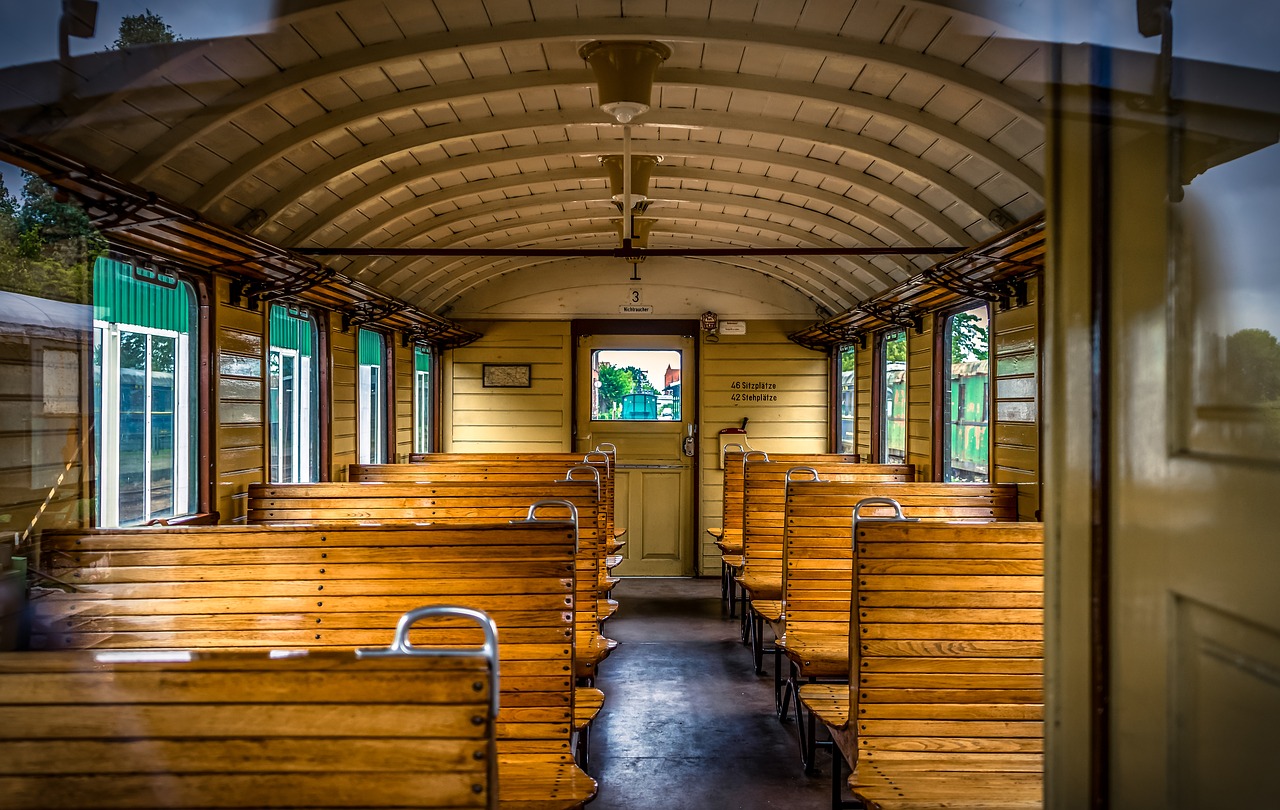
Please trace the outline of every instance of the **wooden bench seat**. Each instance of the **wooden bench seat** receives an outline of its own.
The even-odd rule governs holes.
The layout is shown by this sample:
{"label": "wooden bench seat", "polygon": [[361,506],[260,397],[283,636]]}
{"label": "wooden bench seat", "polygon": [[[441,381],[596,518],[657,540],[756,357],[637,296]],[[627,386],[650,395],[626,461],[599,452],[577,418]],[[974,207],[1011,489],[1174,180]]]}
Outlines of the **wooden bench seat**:
{"label": "wooden bench seat", "polygon": [[908,483],[870,484],[841,481],[792,481],[787,489],[784,555],[784,624],[775,629],[785,634],[784,651],[804,677],[847,677],[852,557],[850,514],[861,502],[860,521],[891,519],[895,513],[891,507],[866,503],[871,498],[888,497],[898,504],[905,518],[929,521],[1011,521],[1016,519],[1016,486],[957,483]]}
{"label": "wooden bench seat", "polygon": [[[614,520],[614,482],[612,457],[606,453],[597,451],[585,454],[556,453],[526,454],[414,454],[415,464],[349,465],[348,476],[350,481],[411,482],[454,480],[485,480],[495,484],[540,478],[549,475],[563,477],[567,470],[580,466],[586,466],[597,470],[601,478],[601,508],[603,515],[602,536],[605,540],[604,551],[609,554],[616,553],[621,547],[616,540],[623,530],[616,530]],[[602,558],[600,562],[597,586],[604,597],[612,587]],[[614,538],[614,546],[610,547],[608,538]]]}
{"label": "wooden bench seat", "polygon": [[781,616],[781,604],[782,597],[784,529],[786,496],[789,474],[794,480],[811,479],[815,474],[822,479],[854,483],[905,482],[914,479],[914,467],[910,465],[891,465],[851,464],[840,462],[819,462],[801,467],[793,467],[788,463],[748,459],[744,464],[743,566],[736,582],[742,587],[748,610],[755,612],[749,622],[749,633],[757,674],[763,671],[763,611],[775,616]]}
{"label": "wooden bench seat", "polygon": [[862,522],[858,524],[850,625],[857,628],[857,643],[849,645],[849,672],[857,675],[848,685],[842,714],[837,686],[804,685],[800,696],[826,719],[844,759],[856,766],[849,786],[868,808],[974,808],[1039,807],[1043,744],[1043,525],[1036,523]]}
{"label": "wooden bench seat", "polygon": [[[410,526],[228,526],[47,532],[40,540],[43,570],[81,590],[34,599],[32,646],[47,649],[302,649],[386,646],[388,620],[422,604],[448,603],[486,611],[498,626],[502,705],[496,726],[501,806],[578,807],[594,795],[595,783],[574,764],[573,606],[576,526],[563,520],[528,523]],[[462,626],[414,631],[412,644],[475,645],[476,630]]]}
{"label": "wooden bench seat", "polygon": [[[625,534],[627,529],[616,527],[614,517],[614,485],[616,465],[616,448],[609,444],[601,444],[595,449],[585,453],[555,452],[475,453],[416,453],[409,456],[410,465],[421,464],[445,464],[494,465],[500,467],[530,469],[545,465],[552,470],[557,466],[571,466],[579,464],[598,466],[605,481],[604,506],[606,517],[606,543],[619,538]],[[406,465],[372,465],[380,467],[401,467]],[[352,465],[352,470],[362,465]],[[360,480],[354,477],[349,480]]]}
{"label": "wooden bench seat", "polygon": [[428,649],[362,658],[354,652],[318,651],[283,658],[263,652],[196,652],[130,660],[138,655],[81,651],[0,653],[0,713],[9,721],[0,727],[0,801],[6,808],[188,807],[259,808],[281,804],[355,808],[394,807],[496,807],[496,648],[445,657]]}
{"label": "wooden bench seat", "polygon": [[390,482],[250,485],[248,503],[248,522],[275,525],[426,522],[449,524],[523,518],[530,504],[549,499],[562,500],[575,505],[578,521],[578,545],[574,615],[577,630],[575,664],[578,678],[594,679],[598,665],[617,645],[614,640],[600,638],[595,582],[601,563],[600,535],[603,521],[600,510],[600,483],[596,480],[566,480],[562,470],[560,479],[543,472],[526,473],[526,478],[501,482],[448,479],[416,483]]}
{"label": "wooden bench seat", "polygon": [[[806,719],[797,697],[800,683],[824,679],[848,680],[852,550],[850,517],[857,506],[856,524],[904,516],[913,520],[936,521],[940,520],[991,521],[1016,519],[1016,486],[957,483],[873,483],[798,480],[790,482],[787,488],[782,617],[772,625],[788,664],[787,683],[782,692],[781,709],[785,715],[788,701],[793,702],[801,722],[802,762],[807,771],[813,768],[818,720],[811,705]],[[888,496],[897,507],[875,503]]]}
{"label": "wooden bench seat", "polygon": [[722,598],[728,605],[731,619],[736,613],[735,579],[741,567],[742,541],[744,466],[747,459],[799,465],[813,463],[858,463],[860,457],[856,454],[800,454],[776,453],[771,455],[765,452],[726,448],[723,455],[723,470],[722,523],[721,527],[711,527],[707,530],[722,553]]}

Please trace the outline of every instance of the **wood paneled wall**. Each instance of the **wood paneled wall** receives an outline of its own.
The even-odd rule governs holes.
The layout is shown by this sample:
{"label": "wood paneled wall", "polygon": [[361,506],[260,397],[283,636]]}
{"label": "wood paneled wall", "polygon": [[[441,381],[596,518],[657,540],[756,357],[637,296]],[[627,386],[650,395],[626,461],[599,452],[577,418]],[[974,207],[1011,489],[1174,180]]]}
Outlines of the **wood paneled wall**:
{"label": "wood paneled wall", "polygon": [[390,438],[389,461],[403,463],[408,461],[408,455],[413,451],[413,404],[414,358],[412,345],[404,347],[398,335],[392,335],[387,338],[392,341],[393,351],[393,368],[395,412],[394,433]]}
{"label": "wood paneled wall", "polygon": [[788,340],[785,335],[807,324],[776,321],[748,321],[746,336],[720,336],[716,343],[702,339],[699,378],[701,394],[699,420],[702,432],[699,489],[701,519],[698,532],[700,574],[715,574],[720,570],[719,551],[706,533],[708,527],[722,525],[723,472],[719,467],[719,429],[738,427],[745,416],[748,420],[746,442],[749,448],[777,452],[828,453],[828,394],[830,363],[827,353],[808,350]]}
{"label": "wood paneled wall", "polygon": [[917,481],[933,481],[933,456],[934,432],[933,415],[934,379],[934,327],[937,319],[933,313],[923,317],[923,328],[919,333],[913,328],[906,329],[907,347],[907,433],[906,462],[916,466]]}
{"label": "wood paneled wall", "polygon": [[356,364],[357,330],[353,327],[347,332],[341,331],[341,317],[330,317],[331,377],[332,402],[331,421],[331,474],[334,481],[347,481],[347,466],[356,462],[356,389],[357,373]]}
{"label": "wood paneled wall", "polygon": [[[571,450],[572,362],[570,323],[562,321],[537,321],[533,322],[487,322],[479,327],[484,336],[470,345],[446,353],[440,378],[444,400],[443,452],[559,452]],[[530,364],[532,385],[528,388],[483,388],[482,379],[483,364]]]}
{"label": "wood paneled wall", "polygon": [[872,394],[872,377],[874,366],[874,342],[868,339],[866,348],[859,347],[856,351],[856,395],[855,410],[857,415],[856,428],[856,448],[862,459],[868,463],[874,459],[871,438],[872,420],[875,412]]}
{"label": "wood paneled wall", "polygon": [[1039,412],[1040,312],[1038,279],[1029,283],[1030,305],[995,313],[992,332],[993,385],[995,405],[992,473],[994,482],[1017,484],[1019,493],[1019,520],[1038,520],[1040,507],[1040,437]]}
{"label": "wood paneled wall", "polygon": [[266,354],[266,320],[263,307],[256,311],[228,304],[230,280],[218,276],[215,286],[214,341],[217,427],[214,435],[215,505],[222,522],[245,522],[248,485],[266,481],[265,378]]}

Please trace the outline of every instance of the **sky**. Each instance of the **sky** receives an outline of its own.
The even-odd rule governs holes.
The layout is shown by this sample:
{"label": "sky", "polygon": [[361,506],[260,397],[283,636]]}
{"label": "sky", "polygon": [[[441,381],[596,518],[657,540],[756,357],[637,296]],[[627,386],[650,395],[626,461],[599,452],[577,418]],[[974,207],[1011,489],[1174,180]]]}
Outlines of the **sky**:
{"label": "sky", "polygon": [[[104,50],[116,39],[121,18],[150,11],[164,19],[179,37],[197,39],[239,35],[263,30],[275,4],[270,0],[98,0],[97,35],[92,39],[71,39],[70,48],[73,56]],[[58,53],[57,35],[61,4],[58,0],[0,0],[0,19],[3,23],[0,33],[0,67],[57,59]]]}
{"label": "sky", "polygon": [[621,367],[634,366],[643,370],[653,387],[661,392],[663,388],[665,372],[668,366],[680,369],[680,352],[672,350],[600,350],[598,360]]}

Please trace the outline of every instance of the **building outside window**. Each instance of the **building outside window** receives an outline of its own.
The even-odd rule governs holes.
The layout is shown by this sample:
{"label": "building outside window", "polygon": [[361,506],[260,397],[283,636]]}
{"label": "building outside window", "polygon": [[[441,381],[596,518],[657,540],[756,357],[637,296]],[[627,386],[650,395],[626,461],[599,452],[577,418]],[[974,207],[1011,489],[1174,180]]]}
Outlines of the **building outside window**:
{"label": "building outside window", "polygon": [[316,361],[318,330],[313,317],[298,308],[272,304],[269,317],[268,389],[269,452],[270,480],[277,483],[310,483],[318,480],[319,461],[318,366]]}
{"label": "building outside window", "polygon": [[100,526],[127,526],[190,513],[196,501],[197,459],[194,350],[197,346],[194,292],[189,283],[171,275],[110,258],[99,258],[95,264],[93,286],[93,330],[96,521]]}
{"label": "building outside window", "polygon": [[385,356],[385,338],[381,333],[364,329],[358,329],[357,410],[357,457],[360,464],[387,462],[386,389],[388,377]]}

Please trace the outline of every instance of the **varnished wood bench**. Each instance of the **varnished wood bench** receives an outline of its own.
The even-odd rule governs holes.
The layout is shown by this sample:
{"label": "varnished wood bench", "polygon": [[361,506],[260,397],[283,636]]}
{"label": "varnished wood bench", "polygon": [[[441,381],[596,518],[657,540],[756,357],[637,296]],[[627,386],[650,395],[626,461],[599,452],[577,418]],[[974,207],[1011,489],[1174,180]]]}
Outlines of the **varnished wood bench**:
{"label": "varnished wood bench", "polygon": [[[576,678],[592,683],[601,663],[618,644],[600,634],[595,582],[600,562],[600,479],[592,467],[569,468],[593,474],[590,480],[556,479],[544,472],[523,473],[524,478],[499,482],[450,480],[415,483],[348,482],[340,483],[250,485],[248,496],[248,522],[270,525],[394,525],[413,522],[451,524],[523,518],[530,503],[545,503],[543,515],[559,510],[563,517],[573,519],[578,527],[574,610],[575,624],[574,657]],[[575,696],[575,729],[581,736],[580,751],[584,765],[589,727],[603,704],[604,695],[592,686],[580,686]],[[495,567],[504,561],[493,559]]]}
{"label": "varnished wood bench", "polygon": [[497,807],[497,773],[498,651],[492,623],[482,613],[430,606],[403,616],[397,631],[402,638],[411,623],[449,615],[488,623],[481,649],[410,648],[393,640],[391,648],[358,652],[300,650],[286,657],[263,652],[58,651],[0,654],[0,799],[5,808],[258,808],[283,805],[336,808],[415,807]]}
{"label": "varnished wood bench", "polygon": [[724,451],[722,461],[723,471],[722,526],[707,529],[722,553],[722,599],[728,604],[730,619],[736,614],[736,577],[742,567],[742,551],[743,500],[745,477],[745,462],[749,459],[760,461],[770,461],[798,466],[813,463],[859,463],[858,454],[799,454],[777,453],[771,455],[762,451],[745,450],[739,445],[729,445]]}
{"label": "varnished wood bench", "polygon": [[[789,478],[810,479],[817,475],[823,479],[854,483],[909,482],[914,478],[914,465],[888,465],[817,462],[801,468],[782,462],[748,460],[745,464],[744,481],[743,562],[742,572],[737,581],[744,590],[745,610],[749,610],[748,627],[757,674],[763,673],[763,622],[777,622],[781,619],[782,605],[783,554],[786,494]],[[774,673],[776,686],[780,673]]]}
{"label": "varnished wood bench", "polygon": [[843,759],[857,767],[848,784],[869,809],[910,810],[941,807],[972,808],[1040,808],[1043,753],[1043,523],[964,523],[876,521],[858,523],[850,623],[857,641],[849,645],[849,685],[803,685],[800,697],[828,727],[843,757],[832,757],[835,772]]}
{"label": "varnished wood bench", "polygon": [[621,539],[627,529],[615,527],[613,508],[613,482],[616,466],[616,447],[609,443],[603,443],[587,453],[543,452],[486,453],[414,453],[409,456],[409,464],[426,464],[460,462],[470,464],[495,464],[508,466],[518,464],[546,464],[561,465],[588,464],[600,466],[603,478],[607,479],[606,506],[607,527],[606,544],[607,553],[614,554],[624,543]]}
{"label": "varnished wood bench", "polygon": [[604,549],[597,577],[598,598],[597,612],[602,621],[616,613],[617,602],[608,597],[609,591],[617,581],[607,571],[622,559],[615,554],[621,540],[611,547],[608,539],[618,534],[613,524],[614,482],[611,474],[612,461],[606,452],[595,451],[586,455],[562,454],[415,454],[422,461],[411,464],[350,465],[348,478],[352,481],[411,482],[456,480],[461,481],[487,481],[495,484],[553,477],[564,477],[567,470],[580,466],[589,466],[601,475]]}
{"label": "varnished wood bench", "polygon": [[[48,649],[300,649],[384,646],[389,639],[386,629],[401,613],[424,604],[447,603],[488,612],[499,628],[502,706],[497,725],[502,807],[577,807],[595,795],[595,782],[574,763],[571,737],[574,708],[573,647],[573,603],[576,527],[568,521],[541,520],[519,523],[377,527],[220,526],[46,533],[40,540],[43,570],[79,588],[75,593],[49,595],[33,601],[32,647]],[[474,644],[476,631],[462,627],[444,643]],[[414,634],[413,644],[427,643]]]}
{"label": "varnished wood bench", "polygon": [[[1017,493],[1014,485],[955,483],[870,483],[794,480],[789,483],[786,498],[783,599],[782,617],[773,627],[790,666],[782,701],[783,713],[802,681],[848,678],[852,554],[850,514],[854,515],[855,527],[870,521],[907,517],[912,520],[989,522],[1016,520]],[[796,711],[801,723],[802,761],[807,771],[812,768],[816,725],[810,716],[807,723],[797,702]]]}

